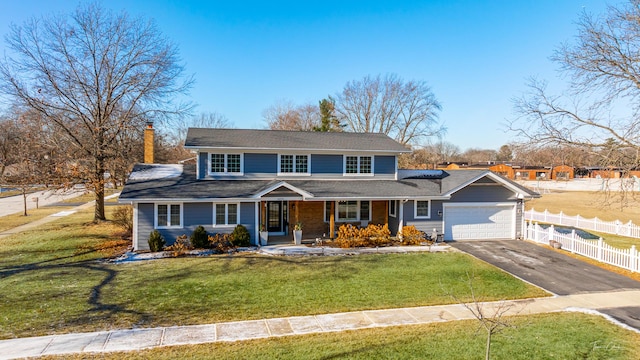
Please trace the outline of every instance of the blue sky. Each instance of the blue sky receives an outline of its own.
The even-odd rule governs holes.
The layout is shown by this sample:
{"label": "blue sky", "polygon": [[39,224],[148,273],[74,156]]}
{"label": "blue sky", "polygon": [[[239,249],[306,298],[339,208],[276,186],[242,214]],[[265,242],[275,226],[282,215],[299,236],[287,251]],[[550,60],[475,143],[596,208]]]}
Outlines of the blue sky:
{"label": "blue sky", "polygon": [[[514,117],[511,99],[525,92],[527,78],[534,76],[561,84],[556,65],[548,59],[560,43],[571,40],[576,34],[576,22],[582,10],[599,15],[605,10],[607,3],[601,0],[411,1],[240,1],[111,0],[103,2],[104,7],[154,19],[163,33],[178,45],[188,73],[194,74],[196,82],[190,97],[198,106],[196,112],[220,112],[240,128],[263,128],[262,111],[278,101],[289,100],[297,104],[314,103],[327,96],[337,94],[348,81],[360,79],[367,75],[394,73],[404,78],[427,81],[443,108],[439,118],[449,130],[443,140],[457,145],[463,150],[473,147],[495,149],[513,140],[514,133],[506,132],[505,121]],[[27,18],[54,13],[70,13],[78,2],[57,0],[0,1],[0,34],[6,34],[11,23],[22,24]],[[4,41],[0,46],[0,52],[5,52]]]}

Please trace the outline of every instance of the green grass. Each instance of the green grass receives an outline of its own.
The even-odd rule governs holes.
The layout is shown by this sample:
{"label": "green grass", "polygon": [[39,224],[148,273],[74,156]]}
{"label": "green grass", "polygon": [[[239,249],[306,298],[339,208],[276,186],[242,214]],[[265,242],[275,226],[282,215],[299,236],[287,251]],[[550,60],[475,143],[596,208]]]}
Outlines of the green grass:
{"label": "green grass", "polygon": [[124,264],[115,264],[99,261],[106,252],[119,245],[109,234],[118,230],[110,223],[92,224],[92,211],[85,211],[46,225],[42,230],[0,239],[0,338],[5,338],[118,328],[180,325],[373,309],[451,303],[450,291],[463,299],[468,292],[465,281],[470,271],[477,277],[474,283],[476,295],[488,300],[543,296],[544,292],[473,258],[460,253],[406,254],[321,257],[266,257],[252,254],[198,258],[176,258]]}
{"label": "green grass", "polygon": [[18,213],[4,216],[0,217],[0,232],[20,226],[43,218],[55,213],[66,210],[68,210],[72,207],[42,207],[38,209],[28,209],[28,216],[24,216],[22,210]]}
{"label": "green grass", "polygon": [[[60,203],[84,203],[89,202],[95,200],[95,194],[89,190],[78,196],[64,200]],[[104,197],[106,197],[121,191],[121,189],[105,189]],[[105,200],[105,203],[117,202],[117,196],[116,198],[110,199]]]}
{"label": "green grass", "polygon": [[[446,323],[371,329],[265,339],[239,342],[206,344],[187,346],[165,347],[135,352],[122,352],[118,353],[65,355],[64,359],[176,359],[181,358],[204,359],[440,359],[484,359],[485,332],[475,330],[479,327],[476,321],[458,321]],[[605,359],[609,360],[636,359],[640,351],[640,335],[617,327],[598,316],[575,313],[556,313],[510,318],[514,326],[494,336],[492,344],[492,359],[526,360],[533,359]]]}

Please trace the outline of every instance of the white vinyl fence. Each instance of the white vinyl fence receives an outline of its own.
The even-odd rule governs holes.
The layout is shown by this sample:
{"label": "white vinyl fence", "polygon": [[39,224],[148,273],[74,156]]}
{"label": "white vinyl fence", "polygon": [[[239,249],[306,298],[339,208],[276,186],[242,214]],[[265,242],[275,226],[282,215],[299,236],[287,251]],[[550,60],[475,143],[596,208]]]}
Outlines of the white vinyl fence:
{"label": "white vinyl fence", "polygon": [[630,249],[620,249],[606,244],[602,238],[595,240],[590,240],[584,239],[577,235],[575,229],[570,233],[559,233],[551,224],[547,229],[538,224],[527,221],[525,225],[525,234],[527,239],[540,243],[550,245],[552,241],[560,243],[562,249],[574,253],[635,272],[640,272],[640,259],[639,252],[633,244]]}
{"label": "white vinyl fence", "polygon": [[559,225],[569,226],[579,228],[585,230],[590,230],[603,233],[612,234],[640,239],[640,226],[633,224],[631,220],[626,224],[618,220],[610,222],[604,221],[597,218],[589,219],[579,216],[569,216],[562,213],[556,214],[551,213],[546,210],[543,212],[538,212],[533,209],[525,211],[525,220],[528,221],[548,223]]}

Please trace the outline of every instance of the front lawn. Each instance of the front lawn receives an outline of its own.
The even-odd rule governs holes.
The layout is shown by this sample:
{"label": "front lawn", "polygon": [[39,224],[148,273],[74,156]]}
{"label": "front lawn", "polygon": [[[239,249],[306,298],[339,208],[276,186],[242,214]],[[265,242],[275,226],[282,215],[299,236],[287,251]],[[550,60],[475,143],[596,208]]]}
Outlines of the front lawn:
{"label": "front lawn", "polygon": [[[481,330],[477,332],[478,321],[457,321],[446,323],[372,329],[255,340],[249,341],[155,348],[150,350],[104,354],[88,354],[64,355],[64,359],[179,359],[387,359],[484,359],[485,333]],[[533,359],[595,359],[610,360],[637,359],[640,349],[640,334],[625,330],[608,322],[599,316],[574,313],[556,313],[510,318],[514,326],[494,336],[492,343],[492,359],[526,360]]]}
{"label": "front lawn", "polygon": [[466,283],[469,274],[475,274],[474,288],[476,295],[486,300],[546,296],[544,292],[478,260],[460,253],[434,253],[321,257],[269,257],[252,254],[223,255],[201,258],[177,258],[120,264],[110,264],[100,259],[119,250],[122,244],[112,235],[119,230],[110,223],[93,224],[92,208],[43,226],[41,230],[0,239],[0,338],[8,338],[104,329],[180,325],[372,309],[452,303],[449,291],[464,299],[469,292]]}

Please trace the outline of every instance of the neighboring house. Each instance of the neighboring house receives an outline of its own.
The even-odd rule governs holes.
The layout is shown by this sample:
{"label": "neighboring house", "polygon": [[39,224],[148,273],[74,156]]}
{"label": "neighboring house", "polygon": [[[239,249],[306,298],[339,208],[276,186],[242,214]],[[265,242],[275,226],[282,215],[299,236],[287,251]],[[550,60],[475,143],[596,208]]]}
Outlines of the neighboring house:
{"label": "neighboring house", "polygon": [[369,223],[387,224],[394,235],[405,225],[413,225],[430,234],[434,229],[447,240],[484,239],[491,238],[515,239],[522,236],[524,199],[539,195],[487,170],[397,170],[397,156],[410,150],[383,134],[333,132],[312,132],[193,128],[188,131],[185,147],[197,153],[196,165],[136,164],[120,196],[120,201],[133,204],[134,211],[133,243],[135,250],[147,250],[149,233],[157,228],[170,245],[178,235],[191,233],[196,226],[203,225],[209,233],[229,233],[238,223],[246,226],[257,245],[261,223],[271,235],[290,235],[295,223],[302,222],[304,238],[333,237],[339,226],[347,223],[364,226]]}

